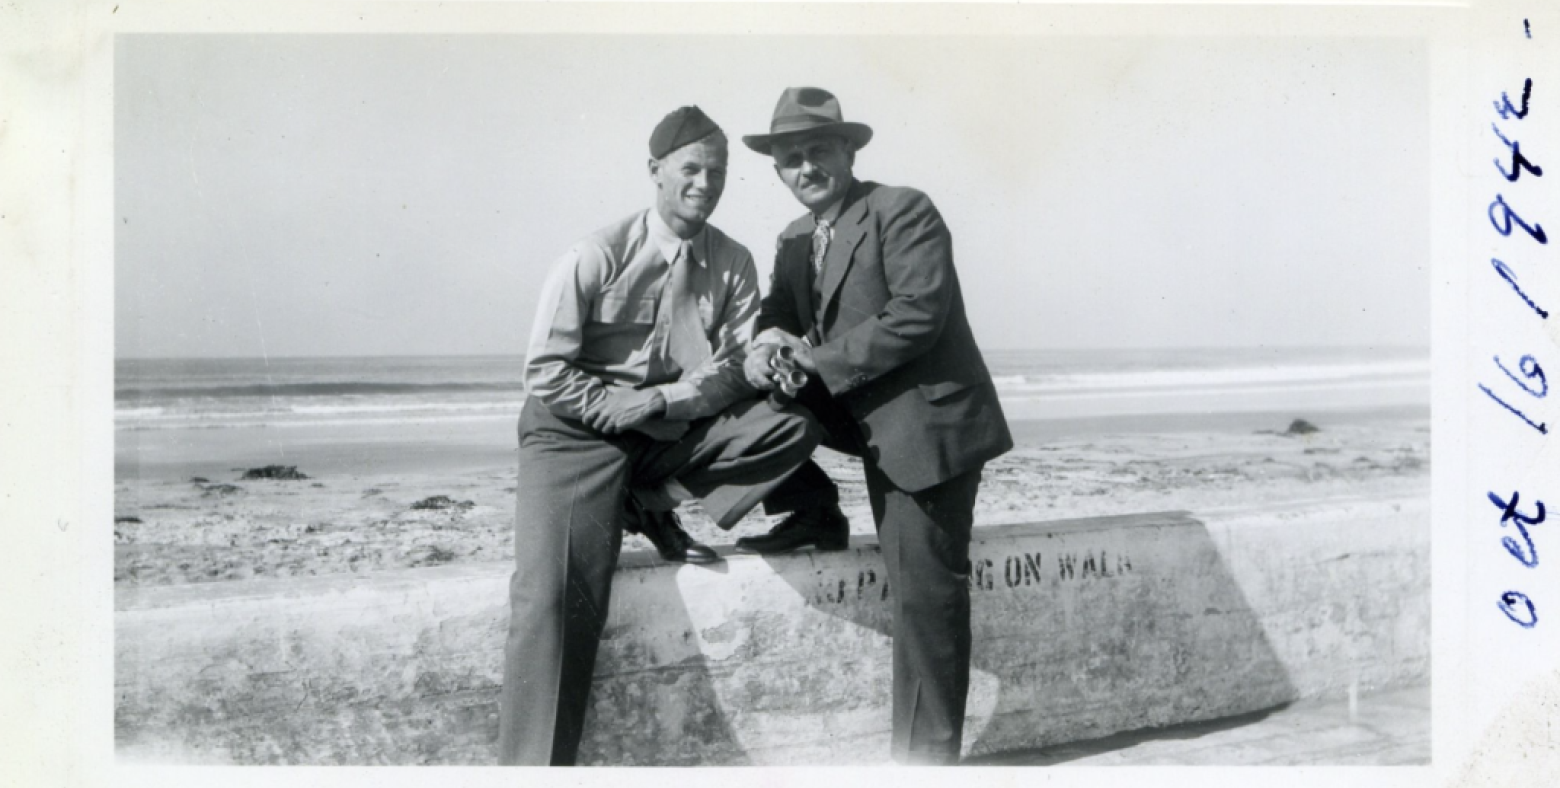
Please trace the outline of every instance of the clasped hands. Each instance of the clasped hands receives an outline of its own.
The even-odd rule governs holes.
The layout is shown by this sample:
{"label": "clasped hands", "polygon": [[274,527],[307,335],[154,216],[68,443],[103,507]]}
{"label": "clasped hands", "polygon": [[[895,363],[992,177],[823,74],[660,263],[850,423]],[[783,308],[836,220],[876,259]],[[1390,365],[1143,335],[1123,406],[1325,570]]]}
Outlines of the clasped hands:
{"label": "clasped hands", "polygon": [[[600,407],[585,416],[583,420],[591,428],[607,434],[615,434],[630,430],[638,431],[660,441],[671,441],[680,438],[688,429],[687,421],[660,419],[665,413],[667,404],[660,389],[652,387],[641,389],[618,389],[611,391]],[[763,331],[748,344],[743,366],[744,376],[749,384],[761,391],[771,391],[779,385],[776,377],[779,373],[772,367],[771,358],[781,346],[789,347],[793,354],[792,363],[804,372],[814,375],[816,368],[811,346],[799,338],[777,328],[770,328]],[[717,367],[742,348],[728,329],[723,329],[718,348],[700,369]],[[684,378],[700,375],[697,370]]]}
{"label": "clasped hands", "polygon": [[[584,422],[591,428],[607,434],[615,434],[632,429],[637,429],[660,440],[672,440],[686,430],[686,423],[655,418],[665,413],[666,401],[660,390],[655,388],[625,389],[612,391],[600,407],[584,416]],[[657,433],[675,433],[671,438],[662,438]]]}
{"label": "clasped hands", "polygon": [[[640,389],[621,388],[610,391],[601,406],[583,418],[586,425],[605,434],[615,434],[630,430],[638,431],[658,441],[674,441],[688,431],[687,421],[660,418],[666,413],[667,404],[664,396],[658,388],[651,387]],[[743,348],[729,327],[723,327],[720,332],[718,345],[713,354],[694,370],[683,373],[683,379],[698,379],[712,372]]]}
{"label": "clasped hands", "polygon": [[816,364],[810,344],[778,328],[768,328],[755,337],[749,345],[743,368],[745,378],[750,385],[761,391],[772,391],[780,385],[777,377],[780,373],[773,367],[772,358],[781,346],[789,348],[793,354],[791,362],[799,369],[810,375],[816,374]]}

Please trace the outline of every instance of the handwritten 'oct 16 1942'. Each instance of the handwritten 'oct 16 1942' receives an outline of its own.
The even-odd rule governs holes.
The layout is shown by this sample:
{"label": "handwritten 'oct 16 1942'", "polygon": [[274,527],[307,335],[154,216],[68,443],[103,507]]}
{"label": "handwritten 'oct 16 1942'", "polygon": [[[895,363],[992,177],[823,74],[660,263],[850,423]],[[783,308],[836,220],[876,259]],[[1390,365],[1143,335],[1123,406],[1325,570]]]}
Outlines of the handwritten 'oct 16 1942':
{"label": "handwritten 'oct 16 1942'", "polygon": [[[1532,111],[1533,79],[1525,78],[1519,100],[1514,103],[1506,91],[1493,104],[1498,119],[1490,122],[1496,141],[1506,149],[1493,163],[1502,180],[1486,212],[1493,229],[1509,242],[1513,262],[1491,258],[1495,273],[1509,285],[1526,308],[1520,310],[1529,319],[1547,320],[1549,314],[1519,283],[1518,272],[1525,264],[1519,256],[1533,251],[1531,244],[1547,245],[1549,239],[1537,218],[1525,215],[1519,209],[1543,173],[1543,168],[1528,157],[1521,147],[1521,123]],[[1547,424],[1536,412],[1537,401],[1547,398],[1548,386],[1542,366],[1532,354],[1523,354],[1513,366],[1494,355],[1493,363],[1506,380],[1496,379],[1495,389],[1481,381],[1477,387],[1492,401],[1521,421],[1512,423],[1547,436]],[[1516,536],[1505,534],[1499,543],[1522,567],[1537,568],[1539,556],[1528,528],[1543,522],[1546,515],[1544,503],[1534,496],[1530,508],[1523,505],[1520,489],[1505,495],[1490,490],[1486,499],[1500,511],[1500,528],[1514,527]],[[1524,628],[1534,628],[1539,620],[1536,603],[1522,590],[1512,589],[1499,594],[1498,609],[1513,622]],[[1524,35],[1531,40],[1531,30],[1524,21]]]}

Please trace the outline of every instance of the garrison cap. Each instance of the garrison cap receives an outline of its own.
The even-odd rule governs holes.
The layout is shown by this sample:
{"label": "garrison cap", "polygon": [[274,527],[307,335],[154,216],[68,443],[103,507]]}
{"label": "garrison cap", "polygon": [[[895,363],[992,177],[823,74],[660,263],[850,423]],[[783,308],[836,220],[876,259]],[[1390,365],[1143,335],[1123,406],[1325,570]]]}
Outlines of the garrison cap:
{"label": "garrison cap", "polygon": [[696,106],[690,105],[678,108],[667,115],[657,124],[649,140],[649,150],[652,157],[658,159],[684,146],[704,138],[715,132],[720,131],[720,127]]}

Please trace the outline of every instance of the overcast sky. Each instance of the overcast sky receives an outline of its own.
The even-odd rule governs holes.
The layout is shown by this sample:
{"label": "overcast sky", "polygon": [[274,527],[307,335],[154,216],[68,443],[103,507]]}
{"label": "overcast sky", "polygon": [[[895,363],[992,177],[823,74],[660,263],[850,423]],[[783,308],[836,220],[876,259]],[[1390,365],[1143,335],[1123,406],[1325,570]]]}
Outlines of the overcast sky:
{"label": "overcast sky", "polygon": [[1302,345],[1429,345],[1428,78],[1425,53],[1404,39],[976,37],[300,36],[120,36],[116,41],[116,338],[119,357],[499,354],[522,353],[543,273],[572,240],[650,203],[646,142],[654,123],[679,104],[697,103],[732,136],[730,181],[713,222],[752,250],[767,279],[776,232],[802,211],[763,158],[739,145],[738,136],[763,131],[783,87],[815,84],[839,95],[846,118],[873,125],[877,136],[857,157],[858,177],[925,190],[947,218],[976,338],[987,348],[1123,348]]}

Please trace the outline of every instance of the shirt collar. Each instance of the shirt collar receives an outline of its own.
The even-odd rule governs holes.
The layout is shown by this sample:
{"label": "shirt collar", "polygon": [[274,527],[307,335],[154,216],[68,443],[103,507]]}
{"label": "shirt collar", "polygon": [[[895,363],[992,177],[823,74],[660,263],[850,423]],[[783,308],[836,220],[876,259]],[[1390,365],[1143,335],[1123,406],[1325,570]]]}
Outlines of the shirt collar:
{"label": "shirt collar", "polygon": [[839,217],[843,210],[847,196],[843,195],[833,203],[820,214],[816,215],[815,221],[827,221],[832,228],[836,224]]}
{"label": "shirt collar", "polygon": [[[671,229],[654,207],[647,210],[648,217],[646,223],[648,232],[651,240],[662,253],[664,258],[669,264],[675,262],[683,240]],[[707,228],[701,228],[697,234],[688,240],[692,244],[697,244],[705,234]]]}

